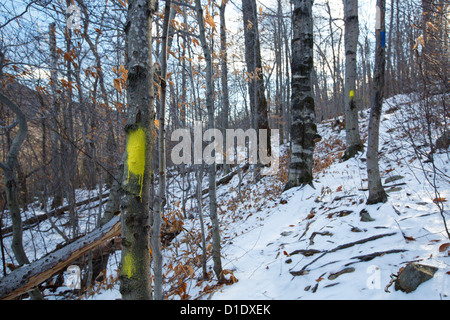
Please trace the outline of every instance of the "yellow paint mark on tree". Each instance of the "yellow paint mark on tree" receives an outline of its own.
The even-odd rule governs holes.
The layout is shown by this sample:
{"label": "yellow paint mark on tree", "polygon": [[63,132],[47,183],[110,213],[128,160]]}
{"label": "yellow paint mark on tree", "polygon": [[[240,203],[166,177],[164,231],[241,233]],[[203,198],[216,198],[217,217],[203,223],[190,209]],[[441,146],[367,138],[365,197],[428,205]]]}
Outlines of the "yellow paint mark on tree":
{"label": "yellow paint mark on tree", "polygon": [[141,197],[144,173],[145,169],[146,138],[146,133],[144,129],[140,127],[136,128],[138,129],[133,130],[128,133],[127,150],[127,163],[128,167],[127,184],[129,183],[130,173],[135,174],[138,178],[138,182],[140,187],[140,191],[139,196]]}
{"label": "yellow paint mark on tree", "polygon": [[124,257],[122,269],[124,274],[129,278],[131,278],[136,271],[135,261],[134,260],[130,252]]}
{"label": "yellow paint mark on tree", "polygon": [[350,90],[349,95],[350,98],[354,98],[354,90]]}

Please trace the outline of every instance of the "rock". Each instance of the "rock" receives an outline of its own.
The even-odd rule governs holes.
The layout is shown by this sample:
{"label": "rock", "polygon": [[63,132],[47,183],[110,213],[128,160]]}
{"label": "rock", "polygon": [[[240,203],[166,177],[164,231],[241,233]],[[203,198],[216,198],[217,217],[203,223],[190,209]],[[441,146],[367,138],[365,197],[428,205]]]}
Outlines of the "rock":
{"label": "rock", "polygon": [[435,144],[437,149],[442,149],[446,150],[450,145],[450,132],[447,132],[437,139]]}
{"label": "rock", "polygon": [[399,180],[403,179],[405,177],[401,175],[395,175],[390,177],[389,177],[385,179],[385,182],[386,184],[389,183]]}
{"label": "rock", "polygon": [[294,232],[291,231],[284,231],[281,233],[279,234],[284,237],[287,236],[288,236]]}
{"label": "rock", "polygon": [[397,192],[402,190],[402,188],[400,187],[393,187],[385,191],[388,193],[393,192]]}
{"label": "rock", "polygon": [[369,213],[366,209],[362,209],[360,212],[360,215],[361,219],[359,219],[363,222],[369,222],[374,221],[376,220],[372,218]]}
{"label": "rock", "polygon": [[432,278],[438,269],[438,268],[431,266],[424,265],[415,263],[409,263],[405,268],[400,274],[397,279],[395,283],[395,290],[400,290],[409,293],[417,289],[420,284]]}
{"label": "rock", "polygon": [[363,230],[357,227],[352,226],[351,231],[354,232],[363,232]]}

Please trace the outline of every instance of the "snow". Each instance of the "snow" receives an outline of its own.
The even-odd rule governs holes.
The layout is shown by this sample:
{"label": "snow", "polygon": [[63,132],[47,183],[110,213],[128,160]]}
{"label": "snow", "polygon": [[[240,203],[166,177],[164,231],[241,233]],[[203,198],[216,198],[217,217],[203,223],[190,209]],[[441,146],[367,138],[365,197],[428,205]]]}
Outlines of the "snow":
{"label": "snow", "polygon": [[[450,178],[446,175],[450,159],[447,151],[435,153],[434,160],[441,174],[434,176],[431,165],[411,148],[411,143],[400,128],[422,102],[412,95],[400,95],[385,101],[380,129],[380,169],[383,184],[393,187],[386,188],[389,197],[386,203],[365,205],[368,196],[365,152],[345,162],[339,161],[346,133],[333,128],[331,120],[318,125],[318,130],[323,139],[317,146],[315,156],[317,168],[313,185],[283,191],[283,177],[286,173],[286,162],[281,161],[279,175],[265,176],[255,184],[251,169],[244,173],[241,182],[237,174],[228,184],[218,186],[218,211],[221,228],[222,252],[222,264],[228,278],[236,277],[237,282],[218,286],[210,271],[210,279],[201,279],[202,270],[199,262],[202,251],[199,245],[200,230],[196,198],[186,201],[186,213],[194,218],[183,219],[183,230],[163,251],[165,280],[164,289],[170,299],[179,299],[183,296],[175,292],[178,283],[187,283],[184,298],[222,300],[295,300],[302,299],[317,300],[334,299],[345,300],[380,299],[387,300],[450,299],[450,252],[438,252],[441,245],[450,241],[447,237],[438,204],[443,205],[445,219],[450,220],[448,202],[433,202],[437,198],[450,199]],[[391,281],[409,262],[417,262],[439,268],[434,277],[410,293],[395,290]],[[111,279],[116,278],[120,251],[109,260],[108,272],[111,281],[108,289],[102,288],[95,294],[82,298],[100,300],[120,299],[119,284]],[[171,198],[166,209],[166,216],[181,220],[181,182],[168,189]],[[41,254],[52,250],[60,239],[57,234],[49,232],[45,237],[45,250]],[[369,114],[368,109],[360,114],[361,137],[366,140]],[[209,231],[208,196],[203,196],[203,214]],[[387,252],[367,261],[362,261],[356,257],[379,252]],[[29,252],[34,251],[29,238],[32,232],[24,231]],[[315,254],[305,256],[295,250],[318,250]],[[190,173],[191,191],[196,188],[195,175]],[[361,220],[361,213],[367,214],[374,220],[366,222]],[[399,176],[397,180],[385,184],[386,178]],[[280,154],[285,155],[288,147],[282,144]],[[429,182],[436,180],[438,195]],[[401,106],[397,111],[385,112],[395,105]],[[184,277],[179,276],[187,266],[191,268]],[[362,242],[345,248],[338,247],[358,241]],[[208,271],[212,270],[212,259],[208,258]],[[50,228],[44,221],[39,228]],[[207,187],[207,176],[203,180],[203,188]],[[5,238],[5,247],[9,246],[10,238]],[[376,240],[360,241],[378,236]],[[348,272],[330,277],[343,270]],[[301,275],[291,274],[303,270]],[[424,170],[430,180],[425,179]]]}
{"label": "snow", "polygon": [[[433,202],[435,195],[429,183],[425,181],[421,167],[412,150],[405,147],[406,141],[399,138],[401,134],[397,122],[402,114],[392,113],[383,115],[381,127],[380,144],[384,150],[384,155],[379,159],[383,183],[386,178],[398,175],[404,177],[387,185],[406,183],[399,189],[387,188],[389,198],[387,203],[366,206],[368,191],[360,191],[367,187],[367,182],[363,182],[367,177],[364,153],[346,162],[336,162],[323,171],[316,174],[313,188],[309,186],[289,190],[276,199],[275,203],[279,203],[281,198],[287,200],[287,204],[279,204],[274,207],[267,205],[261,210],[252,211],[251,216],[238,225],[234,224],[231,232],[227,229],[222,231],[222,235],[236,234],[222,248],[224,268],[232,270],[238,281],[232,285],[224,286],[208,298],[215,299],[285,299],[289,300],[300,299],[448,299],[450,294],[449,253],[438,251],[440,245],[449,241],[438,208]],[[392,277],[410,262],[418,262],[440,268],[433,279],[420,285],[417,290],[409,294],[395,290],[393,285],[386,289]],[[391,234],[395,234],[326,254],[313,262],[321,253],[306,257],[300,254],[290,255],[295,250],[315,249],[322,252],[331,250],[341,245],[378,235]],[[337,137],[329,122],[317,127],[325,142]],[[450,196],[449,179],[437,177],[438,189],[442,198]],[[385,111],[391,104],[413,104],[411,96],[402,95],[387,101]],[[398,253],[388,253],[368,261],[360,261],[354,257],[372,253],[396,250]],[[449,161],[447,153],[435,154],[435,161],[445,171]],[[369,111],[365,111],[361,120],[362,136],[367,135]],[[375,221],[365,222],[361,221],[360,213],[364,208]],[[329,276],[346,268],[354,268],[353,272],[343,274],[334,279]],[[307,264],[307,274],[294,276],[289,272],[301,270]],[[316,160],[324,159],[330,153],[320,154],[321,150],[319,145]],[[270,188],[270,181],[264,181],[268,187],[256,186],[255,189]],[[448,204],[444,202],[445,214],[449,220]],[[344,141],[344,131],[337,134]],[[397,150],[400,145],[402,149],[393,155],[392,150]],[[310,238],[316,232],[312,243]]]}

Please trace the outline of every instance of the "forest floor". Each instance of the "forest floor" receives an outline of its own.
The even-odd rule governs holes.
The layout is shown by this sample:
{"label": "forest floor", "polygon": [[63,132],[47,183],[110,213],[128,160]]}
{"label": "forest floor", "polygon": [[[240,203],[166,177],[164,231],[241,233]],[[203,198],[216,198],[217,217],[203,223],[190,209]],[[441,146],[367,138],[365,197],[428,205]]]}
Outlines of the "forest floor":
{"label": "forest floor", "polygon": [[[380,131],[380,171],[388,199],[386,203],[366,205],[368,195],[365,152],[345,162],[340,159],[345,149],[345,132],[334,119],[318,124],[318,130],[323,139],[315,147],[314,185],[282,191],[287,175],[287,148],[283,145],[280,149],[280,169],[276,175],[264,177],[255,184],[251,168],[240,178],[238,174],[228,183],[217,188],[224,274],[229,281],[225,284],[217,284],[212,272],[212,259],[208,259],[208,279],[203,279],[201,264],[202,251],[200,239],[201,235],[196,199],[189,199],[185,205],[187,218],[183,217],[181,201],[182,185],[173,182],[169,190],[170,200],[166,209],[165,223],[179,233],[164,248],[164,289],[167,299],[230,299],[235,300],[258,299],[385,299],[450,299],[450,241],[447,235],[442,215],[450,222],[449,202],[450,196],[449,150],[433,153],[433,162],[428,161],[426,138],[436,139],[440,133],[434,131],[430,137],[422,134],[420,112],[423,102],[412,95],[400,95],[387,100],[383,107]],[[392,281],[410,261],[439,268],[432,279],[423,283],[411,294],[395,290]],[[53,249],[62,239],[44,223],[24,231],[25,242],[31,260],[36,259]],[[117,270],[120,259],[120,250],[109,259],[108,278],[89,291],[80,298],[104,300],[120,298]],[[83,230],[95,227],[95,203],[78,212],[87,220],[79,223]],[[369,114],[367,110],[360,113],[361,138],[366,142]],[[203,208],[209,244],[211,229],[208,214],[208,196],[204,195]],[[48,299],[65,299],[68,295],[57,295],[68,288],[61,287],[56,293],[46,292]],[[24,219],[38,213],[36,208],[24,213]],[[57,222],[62,226],[67,217],[61,216]],[[191,190],[195,190],[195,181],[192,175]],[[10,238],[3,240],[8,249]],[[36,233],[37,228],[42,231],[48,229],[47,233]],[[206,249],[211,253],[211,244]]]}

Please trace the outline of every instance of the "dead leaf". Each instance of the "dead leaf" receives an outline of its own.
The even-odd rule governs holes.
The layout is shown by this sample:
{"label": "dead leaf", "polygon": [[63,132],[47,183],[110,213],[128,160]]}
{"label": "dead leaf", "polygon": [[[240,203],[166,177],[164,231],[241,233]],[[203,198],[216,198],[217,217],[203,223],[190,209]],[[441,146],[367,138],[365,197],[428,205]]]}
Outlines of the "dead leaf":
{"label": "dead leaf", "polygon": [[450,248],[450,243],[446,243],[442,244],[439,248],[439,252],[443,252]]}

